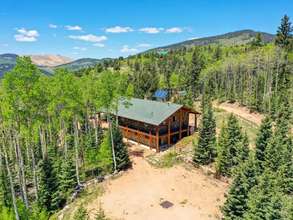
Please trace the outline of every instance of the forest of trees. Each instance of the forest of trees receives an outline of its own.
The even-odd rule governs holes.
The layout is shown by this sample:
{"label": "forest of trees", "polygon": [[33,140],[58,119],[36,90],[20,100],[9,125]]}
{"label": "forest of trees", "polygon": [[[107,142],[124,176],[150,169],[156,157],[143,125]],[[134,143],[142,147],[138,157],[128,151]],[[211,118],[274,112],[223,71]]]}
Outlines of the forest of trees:
{"label": "forest of trees", "polygon": [[[275,44],[264,45],[260,32],[250,45],[229,47],[205,46],[179,50],[171,50],[170,55],[142,54],[106,61],[95,66],[72,73],[64,68],[57,68],[52,77],[44,76],[28,57],[18,58],[16,67],[10,72],[6,73],[0,88],[0,125],[1,129],[0,152],[0,219],[46,219],[63,207],[74,188],[85,180],[108,173],[124,169],[129,161],[128,151],[122,139],[122,135],[114,119],[107,130],[101,128],[96,117],[97,112],[102,111],[109,115],[117,110],[118,103],[133,97],[142,98],[147,97],[151,98],[155,91],[159,89],[169,91],[168,100],[174,92],[184,90],[189,94],[173,101],[194,108],[194,101],[201,101],[202,118],[199,128],[199,140],[194,145],[194,162],[206,165],[215,162],[217,172],[233,179],[225,204],[220,208],[227,219],[292,219],[293,210],[291,193],[293,185],[292,160],[292,135],[290,130],[292,123],[293,89],[293,51],[292,26],[286,14],[276,32]],[[215,100],[219,103],[224,101],[237,102],[254,112],[259,112],[267,115],[257,134],[254,151],[248,148],[248,137],[242,130],[235,116],[231,113],[216,137],[216,126],[211,102]],[[95,116],[93,120],[88,120],[91,115]]]}
{"label": "forest of trees", "polygon": [[[2,81],[0,93],[0,121],[1,129],[0,162],[0,219],[46,219],[62,207],[75,187],[83,181],[93,177],[124,169],[129,161],[128,151],[122,139],[122,135],[115,120],[111,122],[109,131],[102,129],[97,121],[96,113],[103,109],[108,115],[117,109],[118,103],[123,99],[127,100],[132,95],[132,88],[128,86],[128,80],[126,75],[119,72],[106,71],[97,75],[84,75],[78,79],[73,73],[69,73],[67,69],[61,68],[56,69],[53,77],[43,76],[29,57],[18,58],[16,67],[10,72],[6,73],[5,77]],[[95,115],[94,120],[89,120],[89,115]]]}

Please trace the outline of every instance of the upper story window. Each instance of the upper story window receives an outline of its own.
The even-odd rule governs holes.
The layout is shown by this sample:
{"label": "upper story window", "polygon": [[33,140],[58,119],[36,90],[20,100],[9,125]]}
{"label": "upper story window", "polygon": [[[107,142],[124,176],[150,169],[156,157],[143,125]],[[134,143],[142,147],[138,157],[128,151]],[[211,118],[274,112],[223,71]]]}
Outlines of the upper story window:
{"label": "upper story window", "polygon": [[173,122],[175,122],[177,118],[175,117],[177,116],[173,116]]}

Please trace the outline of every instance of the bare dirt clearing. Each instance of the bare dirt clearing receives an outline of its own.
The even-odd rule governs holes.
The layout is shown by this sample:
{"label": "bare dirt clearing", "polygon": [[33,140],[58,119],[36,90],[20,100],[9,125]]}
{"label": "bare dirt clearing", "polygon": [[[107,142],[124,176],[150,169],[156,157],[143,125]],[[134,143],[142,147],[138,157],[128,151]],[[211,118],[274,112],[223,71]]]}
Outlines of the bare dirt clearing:
{"label": "bare dirt clearing", "polygon": [[[228,185],[213,178],[187,165],[177,165],[171,168],[165,168],[157,169],[151,166],[143,157],[155,152],[133,145],[129,148],[131,156],[131,168],[118,178],[105,182],[106,191],[102,197],[95,200],[85,207],[89,210],[93,210],[101,203],[106,212],[107,216],[114,219],[138,219],[142,220],[159,219],[170,219],[174,220],[181,219],[214,219],[220,215],[219,206],[225,201],[223,193],[228,191]],[[165,200],[167,200],[174,204],[171,208],[166,209],[158,205]]]}
{"label": "bare dirt clearing", "polygon": [[213,105],[213,107],[220,107],[218,108],[223,109],[227,111],[228,112],[230,112],[240,116],[258,125],[261,125],[261,121],[264,117],[264,115],[257,113],[251,113],[244,107],[242,107],[235,103],[236,104],[230,104],[225,102],[220,104],[221,105],[217,106],[216,102],[214,102]]}

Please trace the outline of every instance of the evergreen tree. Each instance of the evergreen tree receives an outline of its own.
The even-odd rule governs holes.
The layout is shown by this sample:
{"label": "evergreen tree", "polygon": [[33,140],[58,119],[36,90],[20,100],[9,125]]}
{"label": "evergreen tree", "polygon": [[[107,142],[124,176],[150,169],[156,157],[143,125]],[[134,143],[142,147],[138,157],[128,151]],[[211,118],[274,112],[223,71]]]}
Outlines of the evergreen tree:
{"label": "evergreen tree", "polygon": [[87,210],[84,208],[82,204],[78,207],[78,208],[75,214],[73,219],[76,220],[87,220],[89,219],[89,215]]}
{"label": "evergreen tree", "polygon": [[285,14],[283,18],[280,20],[282,20],[280,28],[279,26],[277,32],[275,39],[275,44],[286,48],[291,42],[292,36],[291,32],[293,31],[293,27],[290,25],[293,23],[289,22],[290,17],[289,17]]}
{"label": "evergreen tree", "polygon": [[230,148],[228,138],[228,133],[227,126],[223,124],[218,138],[218,149],[216,161],[216,171],[222,175],[227,176],[229,177],[231,174],[231,163]]}
{"label": "evergreen tree", "polygon": [[[113,159],[111,145],[111,140],[108,138],[104,138],[100,148],[99,149],[98,153],[96,157],[96,161],[98,162],[98,166],[102,171],[107,173],[112,171],[113,169]],[[108,135],[108,137],[109,137],[109,133]],[[109,131],[107,132],[110,133]],[[114,122],[113,124],[115,124]]]}
{"label": "evergreen tree", "polygon": [[202,68],[203,70],[204,64],[204,63],[202,55],[200,55],[200,52],[198,48],[195,48],[194,52],[193,52],[189,70],[187,77],[186,75],[187,81],[187,82],[192,91],[193,98],[195,98],[199,88],[198,83],[199,85],[199,79]]}
{"label": "evergreen tree", "polygon": [[[288,198],[281,190],[276,183],[276,177],[274,173],[270,169],[266,169],[260,178],[259,184],[252,188],[249,193],[247,203],[247,209],[243,216],[244,216],[244,219],[292,219],[292,216],[290,216],[290,206],[287,201]],[[291,207],[292,209],[292,204]]]}
{"label": "evergreen tree", "polygon": [[196,144],[194,144],[194,157],[193,159],[195,163],[204,164],[206,164],[211,163],[215,156],[216,136],[216,124],[213,113],[212,104],[210,100],[206,100],[208,101],[205,101],[205,108],[203,112],[202,113],[202,118],[199,127],[199,133],[198,140]]}
{"label": "evergreen tree", "polygon": [[231,114],[228,115],[227,128],[227,133],[228,143],[230,154],[231,166],[236,165],[237,163],[237,151],[240,146],[241,146],[241,142],[243,141],[243,136],[241,128],[235,115],[231,113]]}
{"label": "evergreen tree", "polygon": [[55,171],[53,168],[52,161],[47,157],[43,158],[42,167],[40,174],[39,181],[39,204],[43,207],[45,207],[48,212],[52,212],[58,209],[59,208],[60,200],[59,193],[58,180],[57,180]]}
{"label": "evergreen tree", "polygon": [[6,184],[8,184],[6,180],[8,179],[8,177],[5,169],[3,168],[5,167],[0,167],[0,207],[7,206],[11,205],[11,190],[9,189],[9,185]]}
{"label": "evergreen tree", "polygon": [[230,220],[239,219],[243,218],[243,214],[247,209],[247,203],[249,191],[253,187],[257,184],[257,179],[253,159],[254,158],[250,157],[245,163],[241,164],[234,169],[233,176],[233,181],[229,188],[229,194],[225,194],[226,200],[223,206],[219,207],[225,216],[225,219]]}
{"label": "evergreen tree", "polygon": [[262,124],[260,127],[255,140],[255,162],[258,173],[262,173],[265,167],[264,164],[266,156],[268,149],[268,145],[271,139],[272,135],[272,131],[271,120],[269,116],[267,116],[262,120]]}
{"label": "evergreen tree", "polygon": [[62,193],[64,193],[71,192],[77,184],[76,179],[75,166],[74,161],[71,155],[66,155],[65,159],[62,162],[59,178],[59,186]]}
{"label": "evergreen tree", "polygon": [[237,149],[236,153],[235,162],[234,164],[236,165],[244,163],[247,159],[249,155],[249,139],[247,133],[245,132],[243,136],[242,140],[238,145],[236,148]]}
{"label": "evergreen tree", "polygon": [[[119,171],[125,169],[129,162],[129,153],[125,143],[123,140],[123,136],[121,131],[117,124],[118,123],[113,122],[112,125],[113,142],[114,144],[115,154],[117,166],[117,170]],[[110,138],[111,133],[109,131],[108,133],[108,137],[109,143],[111,140],[111,136]]]}
{"label": "evergreen tree", "polygon": [[252,47],[256,47],[263,46],[264,45],[261,32],[258,32],[256,36],[252,41],[251,45]]}

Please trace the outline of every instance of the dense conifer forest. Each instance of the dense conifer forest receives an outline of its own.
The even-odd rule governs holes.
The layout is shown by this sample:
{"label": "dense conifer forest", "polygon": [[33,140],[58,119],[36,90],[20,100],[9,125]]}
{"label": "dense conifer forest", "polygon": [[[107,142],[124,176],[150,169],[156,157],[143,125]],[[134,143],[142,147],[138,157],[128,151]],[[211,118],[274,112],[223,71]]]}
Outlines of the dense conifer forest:
{"label": "dense conifer forest", "polygon": [[[139,54],[125,58],[121,57],[114,60],[107,60],[95,66],[72,73],[65,68],[56,68],[52,77],[42,75],[40,70],[31,61],[29,57],[18,58],[14,69],[6,73],[0,87],[0,125],[1,129],[0,150],[0,219],[47,219],[63,207],[76,186],[92,178],[124,169],[129,161],[128,151],[114,116],[107,130],[101,128],[95,114],[102,111],[109,115],[117,110],[118,103],[127,101],[131,97],[151,99],[157,89],[169,91],[168,100],[174,92],[183,90],[189,93],[182,98],[175,98],[173,101],[195,109],[194,101],[200,101],[202,115],[198,131],[198,139],[194,144],[194,162],[203,165],[214,163],[218,173],[233,179],[226,201],[220,208],[226,219],[293,219],[293,204],[292,195],[293,185],[292,117],[293,95],[293,50],[292,27],[289,17],[285,15],[282,19],[273,44],[265,44],[259,32],[250,45],[229,47],[203,46],[171,50],[170,54],[160,55],[153,53]],[[215,100],[219,103],[226,101],[232,103],[237,102],[246,107],[252,112],[258,112],[266,115],[254,141],[255,148],[250,150],[247,134],[243,132],[235,115],[230,114],[217,136],[212,104]],[[87,214],[83,207],[79,207],[79,215],[74,219],[86,219]],[[104,219],[104,214],[101,209],[100,219]]]}

